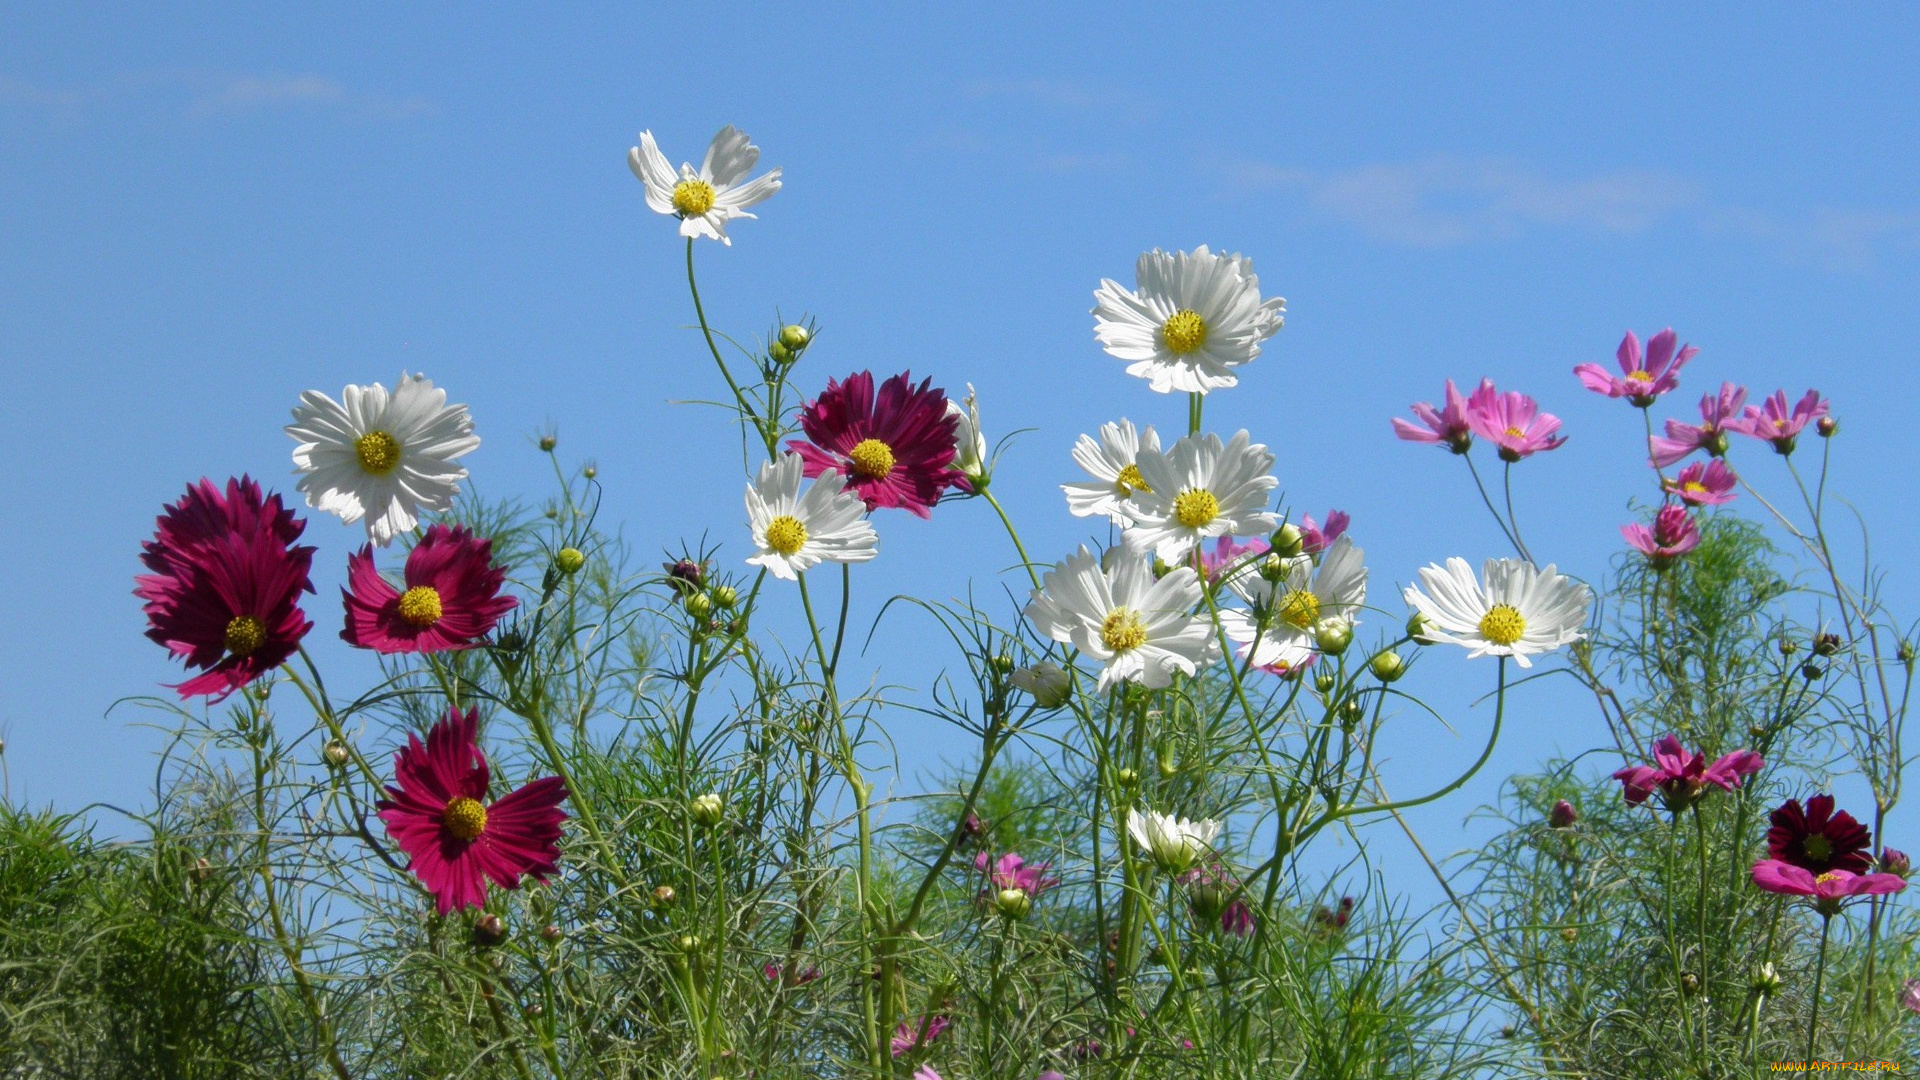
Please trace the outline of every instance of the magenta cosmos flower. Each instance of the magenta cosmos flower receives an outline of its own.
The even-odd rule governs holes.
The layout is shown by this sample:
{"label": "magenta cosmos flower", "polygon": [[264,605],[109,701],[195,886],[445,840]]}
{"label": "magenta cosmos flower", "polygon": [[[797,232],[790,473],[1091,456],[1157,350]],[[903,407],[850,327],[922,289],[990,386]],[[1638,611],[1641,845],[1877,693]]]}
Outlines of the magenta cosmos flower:
{"label": "magenta cosmos flower", "polygon": [[[982,852],[975,856],[975,870],[988,875],[991,890],[1018,889],[1036,900],[1044,890],[1061,883],[1059,879],[1046,877],[1045,873],[1051,866],[1046,863],[1028,865],[1020,855],[1009,852],[996,861],[991,859],[988,853]],[[990,896],[984,890],[982,896]]]}
{"label": "magenta cosmos flower", "polygon": [[410,733],[407,746],[396,753],[395,781],[377,807],[386,830],[411,861],[411,870],[435,897],[439,913],[484,905],[488,878],[501,888],[515,889],[525,874],[542,880],[557,869],[560,854],[557,845],[566,815],[558,806],[569,794],[560,777],[538,778],[488,805],[489,767],[476,738],[479,711],[452,708],[429,729],[425,743]]}
{"label": "magenta cosmos flower", "polygon": [[475,536],[463,526],[432,525],[409,554],[404,571],[405,591],[399,590],[379,575],[370,544],[349,559],[350,590],[342,590],[347,620],[340,636],[352,645],[384,653],[431,652],[468,648],[480,642],[516,603],[515,598],[499,595],[507,572],[492,565],[490,540]]}
{"label": "magenta cosmos flower", "polygon": [[918,1022],[908,1019],[900,1022],[890,1043],[892,1056],[898,1057],[916,1048],[932,1044],[950,1025],[950,1020],[945,1015],[936,1015]]}
{"label": "magenta cosmos flower", "polygon": [[1491,383],[1483,384],[1484,394],[1478,391],[1468,403],[1467,418],[1474,433],[1494,441],[1499,447],[1499,457],[1510,463],[1517,462],[1537,452],[1556,449],[1566,441],[1566,437],[1554,437],[1560,426],[1560,420],[1551,414],[1540,412],[1533,398],[1518,392],[1493,393]]}
{"label": "magenta cosmos flower", "polygon": [[153,573],[137,576],[134,594],[142,600],[149,623],[147,636],[204,673],[174,687],[183,698],[206,694],[216,702],[287,661],[312,625],[298,605],[299,593],[314,591],[309,578],[313,547],[292,545],[306,527],[275,495],[265,498],[258,484],[246,477],[228,480],[224,493],[204,477],[157,519],[155,539],[143,543],[141,562]]}
{"label": "magenta cosmos flower", "polygon": [[1672,465],[1697,450],[1704,450],[1716,457],[1724,455],[1729,447],[1726,433],[1741,416],[1746,397],[1746,389],[1725,381],[1717,393],[1703,396],[1699,405],[1702,423],[1697,426],[1670,419],[1665,421],[1666,436],[1650,436],[1650,457],[1658,468],[1664,468]]}
{"label": "magenta cosmos flower", "polygon": [[1321,554],[1336,540],[1346,532],[1350,524],[1350,516],[1343,511],[1329,510],[1324,526],[1316,523],[1312,515],[1303,515],[1300,525],[1302,536],[1302,552],[1311,555]]}
{"label": "magenta cosmos flower", "polygon": [[1903,985],[1900,1001],[1903,1007],[1916,1014],[1920,1014],[1920,979],[1907,979]]}
{"label": "magenta cosmos flower", "polygon": [[1811,389],[1789,409],[1784,391],[1777,391],[1765,400],[1762,406],[1747,406],[1741,418],[1726,425],[1728,430],[1740,432],[1772,444],[1777,453],[1784,455],[1793,453],[1797,435],[1810,423],[1829,414],[1829,404]]}
{"label": "magenta cosmos flower", "polygon": [[1466,454],[1472,445],[1474,430],[1468,418],[1468,410],[1472,403],[1492,399],[1496,393],[1491,379],[1483,379],[1470,400],[1462,397],[1453,381],[1446,380],[1443,409],[1437,410],[1429,403],[1416,403],[1411,408],[1416,417],[1424,424],[1424,428],[1400,418],[1393,418],[1392,424],[1397,436],[1403,440],[1443,445],[1456,454]]}
{"label": "magenta cosmos flower", "polygon": [[1873,869],[1870,831],[1847,811],[1835,811],[1835,800],[1829,793],[1809,797],[1804,809],[1798,799],[1792,799],[1772,812],[1767,839],[1770,858],[1797,866],[1816,874],[1836,869],[1864,875]]}
{"label": "magenta cosmos flower", "polygon": [[1739,787],[1745,777],[1755,774],[1764,766],[1764,759],[1757,752],[1742,749],[1726,755],[1709,765],[1704,757],[1685,749],[1674,735],[1669,734],[1656,741],[1653,747],[1654,764],[1624,768],[1612,775],[1623,784],[1625,798],[1630,805],[1640,805],[1657,790],[1668,809],[1676,813],[1694,803],[1709,784],[1731,791]]}
{"label": "magenta cosmos flower", "polygon": [[1251,572],[1259,557],[1271,550],[1269,542],[1265,539],[1256,537],[1241,542],[1230,536],[1220,536],[1210,552],[1202,548],[1200,555],[1202,567],[1208,580],[1217,583],[1227,571],[1238,569],[1240,573]]}
{"label": "magenta cosmos flower", "polygon": [[1733,490],[1738,476],[1721,460],[1716,459],[1705,463],[1697,462],[1686,467],[1675,477],[1666,481],[1663,486],[1665,491],[1692,506],[1717,505],[1732,501],[1737,496]]}
{"label": "magenta cosmos flower", "polygon": [[1697,524],[1684,505],[1666,505],[1659,510],[1651,527],[1643,523],[1634,523],[1622,526],[1620,531],[1629,544],[1643,553],[1656,568],[1664,567],[1699,544],[1701,537]]}
{"label": "magenta cosmos flower", "polygon": [[871,372],[858,372],[839,384],[830,379],[826,390],[798,414],[802,431],[811,442],[791,441],[787,447],[802,457],[807,478],[832,470],[846,475],[846,487],[861,497],[869,509],[901,508],[925,519],[946,488],[964,484],[964,475],[952,466],[956,451],[956,417],[947,410],[947,397],[927,379],[914,387],[907,372],[887,379],[875,394]]}
{"label": "magenta cosmos flower", "polygon": [[1860,896],[1884,895],[1902,891],[1907,883],[1895,875],[1878,873],[1858,874],[1843,870],[1831,870],[1817,875],[1801,867],[1772,858],[1755,863],[1751,872],[1754,883],[1763,890],[1776,894],[1806,897],[1823,916],[1831,918],[1848,902]]}
{"label": "magenta cosmos flower", "polygon": [[1626,397],[1634,406],[1649,408],[1659,396],[1676,388],[1679,370],[1700,351],[1696,346],[1678,346],[1677,334],[1668,327],[1650,337],[1643,355],[1640,339],[1630,330],[1626,333],[1617,350],[1617,360],[1622,374],[1616,377],[1599,364],[1587,363],[1576,366],[1573,371],[1586,388],[1613,398]]}

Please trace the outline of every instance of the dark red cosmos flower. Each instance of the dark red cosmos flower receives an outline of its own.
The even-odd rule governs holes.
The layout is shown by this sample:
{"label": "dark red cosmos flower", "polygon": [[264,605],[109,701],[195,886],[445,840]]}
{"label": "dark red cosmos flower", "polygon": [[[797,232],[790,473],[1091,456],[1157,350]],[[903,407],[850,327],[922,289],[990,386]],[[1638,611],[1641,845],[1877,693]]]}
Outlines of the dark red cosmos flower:
{"label": "dark red cosmos flower", "polygon": [[340,636],[352,645],[384,653],[429,652],[468,648],[480,642],[517,603],[513,597],[499,595],[507,572],[492,565],[490,540],[474,536],[464,527],[435,524],[407,556],[404,593],[379,576],[370,544],[349,559],[350,590],[342,590],[347,622]]}
{"label": "dark red cosmos flower", "polygon": [[224,493],[206,478],[190,486],[180,502],[167,506],[157,521],[154,539],[144,542],[141,561],[152,573],[136,577],[135,595],[143,600],[149,623],[147,636],[204,673],[174,687],[183,698],[206,694],[216,702],[287,661],[312,625],[298,605],[300,591],[313,592],[309,576],[313,547],[292,545],[306,526],[275,496],[264,496],[258,484],[245,476],[228,480]]}
{"label": "dark red cosmos flower", "polygon": [[951,466],[956,452],[956,419],[948,410],[944,391],[930,387],[930,377],[914,387],[907,372],[893,376],[881,385],[876,398],[871,372],[858,372],[839,383],[830,379],[826,391],[799,411],[800,428],[811,442],[791,441],[787,447],[803,458],[805,476],[812,478],[830,470],[845,474],[847,488],[859,495],[870,509],[901,508],[925,519],[946,488],[964,485],[964,474]]}
{"label": "dark red cosmos flower", "polygon": [[556,870],[560,855],[557,844],[566,815],[558,806],[569,794],[558,776],[537,779],[487,805],[489,768],[475,738],[479,711],[451,709],[429,730],[424,745],[415,734],[396,755],[395,781],[376,806],[390,836],[411,860],[411,870],[436,898],[439,913],[484,905],[488,878],[501,888],[516,889],[523,874],[542,879]]}
{"label": "dark red cosmos flower", "polygon": [[1804,811],[1798,800],[1792,799],[1772,812],[1767,838],[1770,857],[1819,875],[1836,869],[1864,875],[1873,870],[1869,830],[1845,811],[1834,812],[1834,796],[1822,794],[1808,798]]}

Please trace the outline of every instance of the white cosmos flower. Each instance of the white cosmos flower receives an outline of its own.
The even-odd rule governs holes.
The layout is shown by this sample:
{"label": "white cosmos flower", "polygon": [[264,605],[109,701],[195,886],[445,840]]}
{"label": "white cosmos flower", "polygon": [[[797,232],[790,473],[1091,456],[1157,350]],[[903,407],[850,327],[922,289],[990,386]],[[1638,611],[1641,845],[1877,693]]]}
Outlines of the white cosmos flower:
{"label": "white cosmos flower", "polygon": [[1553,564],[1541,569],[1522,559],[1488,559],[1483,566],[1484,587],[1465,560],[1453,557],[1442,567],[1429,565],[1418,572],[1426,591],[1411,585],[1405,589],[1405,599],[1426,621],[1419,640],[1452,642],[1471,649],[1470,658],[1485,655],[1512,656],[1521,667],[1530,667],[1529,655],[1551,652],[1583,636],[1592,594],[1586,585],[1557,573]]}
{"label": "white cosmos flower", "polygon": [[985,488],[990,478],[987,445],[981,428],[976,393],[972,384],[968,382],[966,398],[960,403],[948,398],[947,413],[955,418],[955,455],[951,466],[964,474],[971,489],[976,493]]}
{"label": "white cosmos flower", "polygon": [[1234,574],[1227,585],[1256,611],[1266,612],[1264,629],[1255,613],[1235,609],[1220,612],[1221,625],[1230,639],[1247,645],[1253,667],[1265,668],[1279,664],[1294,670],[1313,653],[1316,633],[1323,628],[1352,628],[1365,601],[1367,576],[1363,551],[1343,535],[1326,550],[1317,569],[1310,558],[1303,556],[1276,562],[1280,573],[1270,581],[1257,561],[1252,569]]}
{"label": "white cosmos flower", "polygon": [[345,386],[340,403],[318,391],[304,391],[285,432],[298,442],[292,458],[301,477],[297,485],[311,508],[339,515],[345,524],[364,520],[370,540],[382,546],[417,526],[420,512],[447,512],[468,470],[452,462],[480,445],[466,405],[446,405],[447,394],[425,377],[403,373],[391,395],[383,384]]}
{"label": "white cosmos flower", "polygon": [[1128,290],[1107,278],[1095,292],[1096,337],[1110,354],[1129,363],[1127,373],[1149,379],[1154,392],[1205,392],[1238,384],[1233,369],[1258,357],[1261,342],[1279,330],[1284,322],[1285,300],[1277,297],[1262,301],[1251,260],[1238,254],[1215,254],[1204,244],[1190,253],[1154,251],[1140,255],[1136,272],[1138,292]]}
{"label": "white cosmos flower", "polygon": [[1144,813],[1136,809],[1129,809],[1127,819],[1128,831],[1137,846],[1167,873],[1176,875],[1185,872],[1211,851],[1211,846],[1221,827],[1220,822],[1210,819],[1188,820],[1150,810]]}
{"label": "white cosmos flower", "polygon": [[756,481],[746,489],[745,502],[757,554],[745,560],[787,580],[797,580],[798,574],[821,562],[853,563],[874,559],[878,537],[865,516],[866,507],[861,497],[844,489],[844,475],[830,470],[814,480],[804,495],[800,494],[805,464],[799,455],[790,452],[762,465]]}
{"label": "white cosmos flower", "polygon": [[629,150],[629,166],[643,184],[650,209],[680,218],[679,235],[690,238],[703,236],[731,246],[725,228],[732,218],[756,218],[745,209],[765,200],[781,187],[781,168],[775,168],[753,180],[741,183],[759,159],[759,151],[744,134],[729,124],[716,134],[698,171],[685,162],[676,175],[649,131],[640,133],[640,145]]}
{"label": "white cosmos flower", "polygon": [[1136,681],[1148,688],[1168,687],[1176,670],[1190,675],[1217,657],[1217,645],[1209,619],[1195,617],[1192,610],[1202,596],[1198,577],[1190,567],[1179,567],[1156,581],[1143,557],[1122,557],[1109,572],[1085,546],[1047,572],[1041,590],[1035,590],[1025,613],[1037,630],[1053,640],[1068,643],[1104,665],[1097,687],[1100,692],[1121,681]]}
{"label": "white cosmos flower", "polygon": [[1020,668],[1011,674],[1010,683],[1031,695],[1038,706],[1044,709],[1056,708],[1066,703],[1071,697],[1071,677],[1067,671],[1050,662],[1042,662],[1032,666]]}
{"label": "white cosmos flower", "polygon": [[1145,486],[1134,494],[1128,510],[1134,524],[1123,536],[1130,550],[1152,552],[1169,563],[1181,560],[1203,539],[1221,536],[1254,535],[1272,532],[1279,520],[1265,509],[1278,480],[1269,474],[1276,457],[1262,444],[1251,444],[1248,432],[1242,429],[1224,446],[1217,434],[1184,437],[1165,453],[1143,447],[1136,462]]}
{"label": "white cosmos flower", "polygon": [[1151,426],[1137,432],[1131,420],[1124,419],[1101,426],[1098,440],[1084,434],[1080,436],[1072,452],[1075,461],[1096,479],[1062,484],[1072,515],[1084,517],[1107,515],[1114,524],[1124,527],[1131,523],[1130,497],[1146,487],[1137,466],[1138,453],[1144,448],[1159,451],[1159,438]]}

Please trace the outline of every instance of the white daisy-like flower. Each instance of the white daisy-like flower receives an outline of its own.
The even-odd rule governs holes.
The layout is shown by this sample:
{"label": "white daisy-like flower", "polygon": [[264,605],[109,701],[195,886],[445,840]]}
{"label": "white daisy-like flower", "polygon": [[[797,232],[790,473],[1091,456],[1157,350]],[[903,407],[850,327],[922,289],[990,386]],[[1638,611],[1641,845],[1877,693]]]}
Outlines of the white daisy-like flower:
{"label": "white daisy-like flower", "polygon": [[1352,628],[1365,601],[1367,576],[1363,551],[1342,535],[1325,552],[1317,569],[1306,555],[1287,560],[1272,555],[1274,572],[1267,569],[1262,560],[1230,577],[1228,587],[1255,611],[1227,610],[1220,612],[1221,625],[1230,639],[1248,646],[1240,652],[1258,669],[1279,665],[1291,670],[1304,663],[1313,652],[1317,634],[1324,628]]}
{"label": "white daisy-like flower", "polygon": [[1024,613],[1039,632],[1054,640],[1068,643],[1104,665],[1096,688],[1101,692],[1122,681],[1136,681],[1149,688],[1168,687],[1176,670],[1190,675],[1218,656],[1210,620],[1192,614],[1202,594],[1199,579],[1191,567],[1179,567],[1156,581],[1144,558],[1120,557],[1111,570],[1102,570],[1099,559],[1084,547],[1048,571]]}
{"label": "white daisy-like flower", "polygon": [[824,473],[801,495],[804,463],[800,455],[788,452],[761,466],[756,481],[746,489],[745,502],[757,554],[745,560],[787,580],[797,580],[798,574],[822,562],[854,563],[872,560],[877,554],[877,535],[865,517],[866,505],[857,494],[844,490],[845,476],[832,470]]}
{"label": "white daisy-like flower", "polygon": [[1075,461],[1096,479],[1062,484],[1072,515],[1084,517],[1106,515],[1114,524],[1124,527],[1133,521],[1129,508],[1131,496],[1147,487],[1138,469],[1137,460],[1141,449],[1160,450],[1160,441],[1152,426],[1137,432],[1131,420],[1124,419],[1101,426],[1098,439],[1084,434],[1080,436],[1072,452]]}
{"label": "white daisy-like flower", "polygon": [[340,403],[318,391],[304,391],[285,432],[298,442],[292,457],[301,476],[297,485],[311,508],[338,515],[348,525],[364,519],[370,541],[382,546],[417,526],[421,512],[447,512],[468,470],[452,462],[480,446],[466,405],[447,405],[447,395],[427,378],[403,373],[391,395],[383,384],[345,386]]}
{"label": "white daisy-like flower", "polygon": [[1141,255],[1136,268],[1137,293],[1107,278],[1095,292],[1096,337],[1110,354],[1129,363],[1127,373],[1149,379],[1154,392],[1205,392],[1238,384],[1233,369],[1258,357],[1261,343],[1284,325],[1284,298],[1261,299],[1251,260],[1238,254],[1215,254],[1204,244],[1190,253],[1155,250]]}
{"label": "white daisy-like flower", "polygon": [[965,475],[968,485],[976,494],[985,488],[990,478],[989,473],[988,448],[981,428],[976,393],[972,383],[967,383],[967,396],[959,402],[949,398],[947,402],[947,414],[955,418],[955,454],[951,466]]}
{"label": "white daisy-like flower", "polygon": [[1465,560],[1454,556],[1442,567],[1429,565],[1418,572],[1426,592],[1415,586],[1405,588],[1405,599],[1425,620],[1418,639],[1428,642],[1448,641],[1470,649],[1470,658],[1485,655],[1512,656],[1521,667],[1531,667],[1529,655],[1551,652],[1583,636],[1592,594],[1587,586],[1557,572],[1552,564],[1542,569],[1522,559],[1488,559],[1483,566],[1484,587]]}
{"label": "white daisy-like flower", "polygon": [[1166,562],[1179,562],[1204,538],[1266,534],[1278,527],[1278,517],[1266,510],[1270,493],[1279,483],[1269,472],[1276,457],[1263,444],[1251,444],[1248,432],[1242,429],[1224,446],[1217,434],[1184,437],[1167,452],[1142,447],[1136,463],[1145,485],[1134,494],[1127,509],[1134,522],[1123,538],[1131,551],[1151,551]]}
{"label": "white daisy-like flower", "polygon": [[759,160],[759,148],[750,143],[747,136],[729,124],[716,134],[698,171],[684,162],[676,175],[649,131],[640,133],[640,145],[629,150],[629,165],[643,185],[649,207],[659,213],[679,217],[681,237],[710,237],[730,246],[725,226],[734,218],[756,218],[745,209],[767,199],[782,186],[778,167],[750,181],[742,182]]}
{"label": "white daisy-like flower", "polygon": [[1177,875],[1189,869],[1212,850],[1212,844],[1220,831],[1221,823],[1211,819],[1189,820],[1151,810],[1143,813],[1137,809],[1129,809],[1127,817],[1128,831],[1138,848],[1167,873]]}

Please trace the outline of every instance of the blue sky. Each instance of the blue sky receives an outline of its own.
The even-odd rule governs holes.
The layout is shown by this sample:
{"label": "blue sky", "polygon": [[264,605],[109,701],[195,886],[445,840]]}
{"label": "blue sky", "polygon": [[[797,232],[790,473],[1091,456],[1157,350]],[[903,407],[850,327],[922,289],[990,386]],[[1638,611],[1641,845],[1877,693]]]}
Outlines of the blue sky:
{"label": "blue sky", "polygon": [[[786,189],[699,257],[710,315],[721,328],[750,337],[781,312],[813,312],[827,329],[801,378],[910,368],[953,390],[975,383],[991,434],[1021,428],[997,487],[1038,558],[1058,558],[1089,534],[1058,497],[1074,436],[1116,416],[1177,427],[1185,403],[1152,395],[1094,345],[1088,308],[1100,277],[1128,280],[1141,249],[1209,244],[1253,256],[1266,289],[1289,298],[1288,324],[1238,388],[1209,400],[1208,427],[1268,442],[1296,511],[1349,510],[1382,603],[1425,562],[1503,553],[1455,461],[1391,439],[1386,418],[1483,374],[1536,395],[1573,440],[1520,472],[1522,517],[1535,553],[1592,580],[1604,574],[1633,497],[1648,497],[1633,410],[1581,391],[1569,369],[1609,358],[1623,330],[1672,326],[1701,349],[1668,416],[1725,377],[1765,391],[1819,386],[1844,422],[1837,481],[1865,512],[1888,566],[1887,597],[1910,613],[1917,593],[1906,544],[1920,518],[1907,432],[1920,242],[1919,12],[1892,4],[1833,11],[1745,6],[1026,4],[991,13],[925,5],[624,5],[537,12],[448,4],[381,13],[322,7],[47,5],[10,10],[0,42],[0,350],[6,370],[0,624],[0,722],[13,796],[70,809],[95,801],[144,806],[161,737],[108,705],[179,674],[145,638],[130,581],[155,511],[193,478],[246,472],[291,489],[287,414],[300,392],[424,371],[472,407],[485,445],[467,461],[485,493],[544,493],[533,433],[556,423],[565,456],[599,460],[612,519],[644,554],[710,533],[741,557],[740,456],[716,413],[679,402],[717,392],[691,320],[672,223],[649,213],[622,158],[647,127],[674,161],[698,159],[716,127],[738,123],[786,173]],[[859,619],[894,592],[987,594],[1011,556],[984,506],[962,503],[926,522],[884,518],[881,561],[862,573]],[[1467,711],[1492,669],[1433,652],[1406,685],[1447,711],[1461,736],[1409,715],[1387,773],[1398,794],[1429,786],[1478,751],[1487,716]],[[1529,688],[1489,777],[1601,742],[1599,718],[1575,694]],[[318,650],[339,663],[336,587],[355,532],[316,517]],[[900,681],[922,680],[940,660],[905,622],[869,655]],[[1450,851],[1462,816],[1494,790],[1480,782],[1418,819]],[[1768,454],[1747,453],[1755,483],[1784,495],[1786,478]],[[938,733],[913,744],[928,756],[965,750]],[[902,754],[906,787],[934,765]]]}

